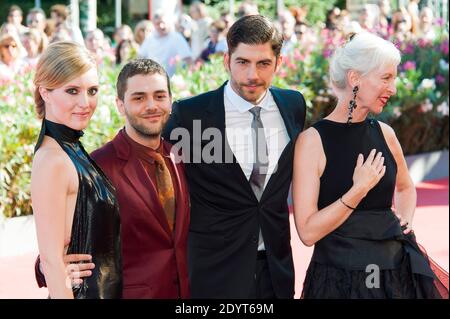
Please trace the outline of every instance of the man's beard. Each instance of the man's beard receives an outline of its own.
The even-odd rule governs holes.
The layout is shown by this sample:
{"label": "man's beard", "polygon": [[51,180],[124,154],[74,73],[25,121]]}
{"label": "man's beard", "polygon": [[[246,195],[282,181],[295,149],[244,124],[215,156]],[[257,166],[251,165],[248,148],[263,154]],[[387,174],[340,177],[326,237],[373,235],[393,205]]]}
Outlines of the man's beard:
{"label": "man's beard", "polygon": [[232,81],[233,81],[239,93],[238,95],[248,102],[252,103],[256,103],[257,102],[266,94],[262,92],[262,96],[256,96],[246,95],[249,93],[244,90],[246,85],[256,85],[263,88],[267,90],[266,86],[264,82],[251,81],[246,83],[238,83],[237,81],[231,80]]}
{"label": "man's beard", "polygon": [[163,118],[161,122],[158,126],[149,128],[151,127],[146,127],[145,125],[141,125],[137,119],[137,118],[130,115],[125,111],[126,115],[127,118],[130,124],[136,132],[144,138],[159,138],[161,134],[164,127],[168,120],[168,114],[164,113]]}

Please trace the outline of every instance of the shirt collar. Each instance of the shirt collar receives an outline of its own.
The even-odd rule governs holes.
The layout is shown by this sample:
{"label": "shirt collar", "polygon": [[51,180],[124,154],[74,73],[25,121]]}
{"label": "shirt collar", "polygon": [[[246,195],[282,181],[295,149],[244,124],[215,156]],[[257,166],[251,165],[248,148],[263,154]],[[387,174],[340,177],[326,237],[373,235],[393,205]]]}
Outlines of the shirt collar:
{"label": "shirt collar", "polygon": [[[225,87],[224,93],[226,97],[233,107],[241,113],[247,112],[255,106],[255,105],[247,101],[237,94],[231,86],[230,80],[228,81]],[[271,94],[270,90],[267,90],[265,95],[261,102],[257,105],[263,109],[268,110],[275,105],[276,105]]]}
{"label": "shirt collar", "polygon": [[133,153],[134,153],[142,160],[152,163],[155,161],[152,155],[155,153],[159,153],[164,157],[170,157],[170,153],[169,155],[165,150],[163,146],[163,141],[161,138],[159,147],[155,150],[151,148],[138,143],[128,136],[125,129],[123,129],[123,132],[126,139]]}

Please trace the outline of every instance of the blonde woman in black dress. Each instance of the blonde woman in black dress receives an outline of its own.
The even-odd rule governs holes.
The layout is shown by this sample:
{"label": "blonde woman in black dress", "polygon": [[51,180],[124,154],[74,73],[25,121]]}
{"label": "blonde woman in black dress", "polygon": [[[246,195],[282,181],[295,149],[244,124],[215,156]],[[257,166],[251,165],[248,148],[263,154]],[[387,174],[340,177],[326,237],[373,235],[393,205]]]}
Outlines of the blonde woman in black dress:
{"label": "blonde woman in black dress", "polygon": [[[49,292],[50,298],[120,298],[122,290],[122,272],[119,210],[114,188],[108,179],[87,153],[79,140],[88,124],[96,108],[99,85],[96,61],[83,46],[70,42],[57,42],[49,46],[39,60],[34,81],[36,87],[35,96],[37,114],[42,120],[42,127],[36,147],[33,162],[31,181],[31,193],[33,210],[35,217],[41,264]],[[91,276],[83,280],[82,284],[72,290],[72,283],[63,259],[66,254],[84,254],[91,255],[94,268]]]}

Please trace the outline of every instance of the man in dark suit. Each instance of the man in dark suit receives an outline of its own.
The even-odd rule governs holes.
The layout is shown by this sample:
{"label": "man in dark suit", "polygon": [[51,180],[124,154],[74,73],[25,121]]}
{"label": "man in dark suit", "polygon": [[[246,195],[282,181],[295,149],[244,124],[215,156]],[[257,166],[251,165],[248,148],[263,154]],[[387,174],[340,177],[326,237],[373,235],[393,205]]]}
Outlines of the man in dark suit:
{"label": "man in dark suit", "polygon": [[165,138],[181,149],[184,157],[186,174],[191,196],[191,221],[188,239],[188,262],[192,298],[294,298],[294,271],[290,239],[289,215],[287,199],[292,177],[292,165],[295,140],[303,129],[306,109],[304,98],[299,92],[271,87],[271,82],[282,61],[280,54],[283,41],[281,35],[267,18],[258,15],[240,18],[229,30],[227,40],[229,52],[224,56],[224,63],[230,75],[230,80],[216,90],[174,103],[171,116],[163,132]]}
{"label": "man in dark suit", "polygon": [[[115,186],[120,208],[123,263],[123,298],[189,298],[189,289],[187,265],[187,239],[189,220],[189,201],[183,167],[172,151],[172,146],[161,138],[161,131],[168,119],[172,103],[169,79],[164,69],[157,63],[149,59],[142,59],[130,62],[124,66],[118,77],[116,102],[119,112],[125,116],[126,123],[113,140],[95,151],[91,155]],[[94,265],[80,264],[76,275],[83,277],[90,275],[89,269]],[[89,261],[89,255],[68,255],[65,261]],[[46,280],[39,274],[38,263],[36,269],[38,281]]]}

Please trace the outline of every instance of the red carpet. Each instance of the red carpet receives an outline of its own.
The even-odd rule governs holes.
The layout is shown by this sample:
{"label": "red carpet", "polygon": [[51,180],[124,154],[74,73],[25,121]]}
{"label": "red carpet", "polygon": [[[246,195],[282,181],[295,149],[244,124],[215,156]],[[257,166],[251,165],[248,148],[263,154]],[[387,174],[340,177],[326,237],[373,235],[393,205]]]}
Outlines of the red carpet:
{"label": "red carpet", "polygon": [[[431,182],[421,183],[417,185],[418,197],[418,207],[416,211],[413,228],[414,228],[418,241],[427,251],[430,256],[447,271],[449,270],[449,203],[448,186],[449,178],[437,180]],[[32,253],[25,255],[12,257],[0,258],[0,298],[47,298],[47,289],[38,289],[34,279],[34,260],[37,253]],[[292,244],[296,274],[296,299],[300,295],[304,277],[312,252],[312,248],[305,247],[300,241],[297,235],[292,214],[291,217],[291,226]]]}

